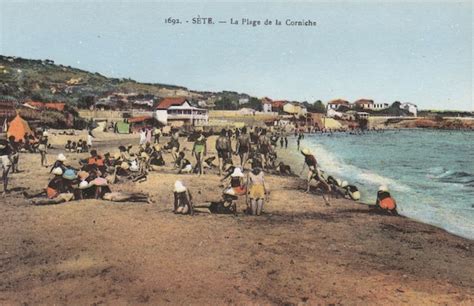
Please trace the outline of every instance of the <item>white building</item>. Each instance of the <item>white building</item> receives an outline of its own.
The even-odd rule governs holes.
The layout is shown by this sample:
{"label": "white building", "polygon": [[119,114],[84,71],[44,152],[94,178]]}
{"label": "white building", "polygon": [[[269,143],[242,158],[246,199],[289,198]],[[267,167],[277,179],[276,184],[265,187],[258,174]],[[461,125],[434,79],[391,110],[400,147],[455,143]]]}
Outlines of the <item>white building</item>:
{"label": "white building", "polygon": [[416,105],[412,103],[401,103],[400,106],[400,108],[405,110],[412,114],[413,114],[414,117],[417,117],[417,105]]}
{"label": "white building", "polygon": [[155,113],[155,119],[164,125],[181,126],[200,126],[207,125],[209,118],[208,114],[208,110],[200,108],[193,107],[186,98],[165,98],[160,102],[156,108]]}

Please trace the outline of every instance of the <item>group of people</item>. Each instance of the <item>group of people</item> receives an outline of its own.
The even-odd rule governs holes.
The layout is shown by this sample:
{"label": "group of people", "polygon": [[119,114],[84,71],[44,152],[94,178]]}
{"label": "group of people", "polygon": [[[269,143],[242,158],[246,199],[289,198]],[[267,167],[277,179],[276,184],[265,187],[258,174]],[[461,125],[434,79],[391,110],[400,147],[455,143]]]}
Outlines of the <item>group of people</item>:
{"label": "group of people", "polygon": [[[240,129],[222,129],[215,141],[216,155],[208,156],[208,139],[203,131],[197,132],[194,136],[191,152],[195,159],[194,166],[186,155],[186,150],[181,148],[179,132],[172,133],[169,142],[162,147],[159,143],[159,138],[162,134],[160,129],[144,129],[140,131],[140,139],[137,152],[133,150],[133,145],[120,146],[115,154],[106,153],[102,156],[92,148],[92,134],[89,130],[87,142],[80,140],[77,144],[68,139],[65,149],[66,153],[90,152],[90,157],[81,161],[79,167],[66,166],[67,159],[64,154],[59,154],[49,172],[54,175],[45,190],[37,192],[26,192],[25,197],[34,198],[33,204],[53,204],[71,200],[88,198],[142,201],[151,201],[147,195],[139,193],[129,194],[113,193],[109,186],[121,180],[130,180],[134,182],[146,181],[149,171],[158,171],[166,164],[163,155],[170,152],[173,164],[179,174],[192,173],[202,175],[209,170],[215,169],[219,176],[224,175],[222,181],[229,179],[228,185],[223,189],[221,201],[212,202],[208,209],[212,211],[236,213],[236,202],[239,197],[245,196],[247,206],[245,210],[251,214],[259,215],[263,212],[264,201],[269,191],[265,184],[264,173],[283,175],[295,175],[290,166],[282,162],[277,163],[276,149],[279,140],[281,148],[288,146],[287,132],[281,130],[277,131],[260,127],[244,127]],[[322,190],[325,203],[330,206],[331,196],[341,196],[356,201],[360,200],[360,192],[356,186],[327,174],[321,169],[314,154],[305,147],[301,152],[304,157],[304,164],[300,176],[307,167],[306,186],[307,193],[313,188]],[[0,141],[0,153],[3,173],[4,193],[8,187],[8,174],[10,170],[15,171],[14,165],[18,163],[19,145],[13,139]],[[191,193],[180,180],[175,183],[175,213],[187,214],[194,212]],[[396,204],[385,185],[380,187],[376,206],[385,211],[396,214]],[[36,142],[38,151],[41,155],[41,166],[48,166],[46,155],[48,146],[48,133],[43,133]],[[304,137],[303,132],[296,132],[297,146]],[[233,155],[238,156],[239,164],[234,166]]]}

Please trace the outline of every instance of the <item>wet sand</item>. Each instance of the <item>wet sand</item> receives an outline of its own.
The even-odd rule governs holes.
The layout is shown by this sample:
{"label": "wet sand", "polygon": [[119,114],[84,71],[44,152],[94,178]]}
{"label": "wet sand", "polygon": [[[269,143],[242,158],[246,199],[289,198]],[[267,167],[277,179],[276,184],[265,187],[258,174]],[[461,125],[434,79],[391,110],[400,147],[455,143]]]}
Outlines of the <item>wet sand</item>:
{"label": "wet sand", "polygon": [[[23,172],[11,176],[11,192],[2,202],[0,240],[0,304],[80,304],[246,304],[435,304],[472,305],[474,301],[474,242],[454,236],[440,229],[404,218],[372,214],[366,207],[344,199],[334,199],[330,207],[325,206],[321,196],[304,193],[304,182],[300,179],[266,175],[272,192],[262,217],[200,214],[192,217],[172,214],[172,185],[178,177],[189,187],[197,205],[220,199],[221,188],[218,175],[176,175],[169,164],[160,172],[152,172],[145,183],[122,183],[112,186],[113,191],[142,191],[150,194],[155,204],[118,203],[90,200],[47,206],[32,206],[20,195],[24,188],[38,189],[46,185],[49,177],[46,168],[39,168],[39,154],[22,154],[20,168]],[[102,152],[111,147],[113,135],[98,135],[97,143]],[[123,145],[131,142],[128,136],[122,136]],[[79,155],[68,154],[74,164]],[[242,198],[239,203],[240,213],[245,205]],[[165,154],[165,161],[170,162],[170,156]],[[58,152],[53,150],[50,159]]]}

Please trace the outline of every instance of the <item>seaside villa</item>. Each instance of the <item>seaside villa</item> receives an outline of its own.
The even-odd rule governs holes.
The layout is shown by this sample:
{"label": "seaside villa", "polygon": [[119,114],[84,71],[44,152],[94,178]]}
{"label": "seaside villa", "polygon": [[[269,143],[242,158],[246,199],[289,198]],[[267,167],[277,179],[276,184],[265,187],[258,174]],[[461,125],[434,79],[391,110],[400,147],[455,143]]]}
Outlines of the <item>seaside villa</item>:
{"label": "seaside villa", "polygon": [[157,121],[164,125],[169,125],[178,127],[183,126],[203,126],[208,124],[209,117],[207,109],[198,108],[191,105],[187,99],[183,97],[177,97],[173,98],[166,98],[161,101],[156,108],[154,116]]}

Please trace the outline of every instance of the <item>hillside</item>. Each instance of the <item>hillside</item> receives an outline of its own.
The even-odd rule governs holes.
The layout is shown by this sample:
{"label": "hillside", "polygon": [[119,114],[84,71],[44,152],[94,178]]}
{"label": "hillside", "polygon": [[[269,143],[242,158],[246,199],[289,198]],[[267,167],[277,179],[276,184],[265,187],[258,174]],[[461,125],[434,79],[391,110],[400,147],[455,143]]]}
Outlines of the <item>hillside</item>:
{"label": "hillside", "polygon": [[198,97],[202,95],[191,91],[184,87],[162,84],[154,84],[140,83],[130,79],[125,79],[109,78],[97,73],[93,73],[68,66],[58,65],[50,60],[33,60],[14,57],[0,56],[0,95],[15,97],[20,100],[30,98],[41,101],[63,101],[67,103],[71,106],[78,106],[82,100],[92,97],[97,98],[113,92],[149,94],[157,97],[176,96]]}

